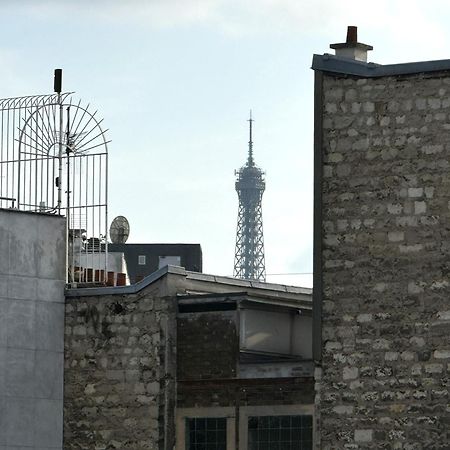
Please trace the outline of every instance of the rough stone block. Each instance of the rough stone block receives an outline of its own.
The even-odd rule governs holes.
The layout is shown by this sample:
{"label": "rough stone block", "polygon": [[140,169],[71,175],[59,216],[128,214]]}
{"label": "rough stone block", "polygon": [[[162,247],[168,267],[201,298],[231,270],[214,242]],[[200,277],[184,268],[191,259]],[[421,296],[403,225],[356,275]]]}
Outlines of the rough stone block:
{"label": "rough stone block", "polygon": [[354,438],[355,442],[362,442],[360,443],[368,442],[372,442],[373,436],[373,430],[369,429],[356,429],[354,432]]}

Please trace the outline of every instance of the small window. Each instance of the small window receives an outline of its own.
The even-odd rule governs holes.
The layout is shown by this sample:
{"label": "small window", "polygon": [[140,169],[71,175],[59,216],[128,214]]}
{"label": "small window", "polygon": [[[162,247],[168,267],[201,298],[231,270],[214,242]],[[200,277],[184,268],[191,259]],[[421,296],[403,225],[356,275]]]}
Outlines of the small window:
{"label": "small window", "polygon": [[146,256],[144,255],[139,255],[138,258],[138,265],[146,265]]}
{"label": "small window", "polygon": [[248,450],[273,449],[293,449],[312,450],[312,416],[308,415],[286,416],[254,416],[248,418]]}
{"label": "small window", "polygon": [[226,418],[188,418],[186,421],[186,450],[226,450]]}

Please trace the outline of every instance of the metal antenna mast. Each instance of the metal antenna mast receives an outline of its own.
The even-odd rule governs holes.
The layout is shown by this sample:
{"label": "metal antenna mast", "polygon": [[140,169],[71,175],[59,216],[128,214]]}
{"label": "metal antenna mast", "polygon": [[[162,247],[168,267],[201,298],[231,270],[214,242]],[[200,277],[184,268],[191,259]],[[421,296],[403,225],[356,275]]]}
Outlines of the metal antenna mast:
{"label": "metal antenna mast", "polygon": [[261,203],[265,185],[264,172],[255,165],[253,157],[253,150],[252,127],[254,121],[250,110],[249,127],[248,157],[245,165],[235,172],[236,178],[235,188],[238,194],[239,204],[235,254],[234,275],[236,278],[257,280],[264,281],[266,276],[265,267],[264,246]]}

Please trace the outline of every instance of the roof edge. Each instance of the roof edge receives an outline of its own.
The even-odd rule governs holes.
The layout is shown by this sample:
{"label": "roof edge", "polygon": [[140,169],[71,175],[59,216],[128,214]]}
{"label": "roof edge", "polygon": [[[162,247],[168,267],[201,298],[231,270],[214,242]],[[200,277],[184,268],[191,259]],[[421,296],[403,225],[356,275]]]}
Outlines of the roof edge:
{"label": "roof edge", "polygon": [[333,73],[357,76],[365,78],[373,78],[386,76],[409,75],[420,73],[436,72],[441,71],[450,71],[450,59],[425,61],[395,64],[386,65],[382,65],[371,62],[368,63],[347,58],[338,57],[330,54],[324,54],[322,55],[314,54],[311,68],[316,71],[328,72]]}
{"label": "roof edge", "polygon": [[132,285],[124,286],[98,287],[65,289],[65,297],[76,297],[87,296],[106,295],[135,294],[151,284],[162,278],[169,273],[182,275],[186,275],[186,270],[182,267],[168,265],[147,276],[140,281]]}
{"label": "roof edge", "polygon": [[262,282],[255,280],[246,280],[229,277],[212,275],[191,271],[187,271],[182,267],[168,265],[149,275],[137,283],[132,285],[125,286],[105,287],[80,288],[66,289],[64,294],[68,297],[74,297],[104,295],[111,295],[134,294],[167,275],[168,274],[175,274],[185,276],[186,279],[203,282],[210,282],[242,288],[244,287],[265,290],[277,291],[285,293],[311,295],[313,289],[309,288]]}

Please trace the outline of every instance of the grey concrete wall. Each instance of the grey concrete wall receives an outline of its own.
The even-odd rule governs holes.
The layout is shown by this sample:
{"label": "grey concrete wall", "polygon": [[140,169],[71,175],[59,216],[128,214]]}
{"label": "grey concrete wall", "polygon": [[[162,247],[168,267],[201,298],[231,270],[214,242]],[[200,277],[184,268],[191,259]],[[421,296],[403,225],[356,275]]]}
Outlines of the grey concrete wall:
{"label": "grey concrete wall", "polygon": [[64,321],[65,243],[65,218],[0,209],[0,450],[25,449],[62,449],[63,409],[63,355]]}
{"label": "grey concrete wall", "polygon": [[450,243],[450,73],[436,73],[368,79],[323,75],[323,129],[317,130],[323,138],[322,197],[322,246],[323,345],[322,378],[317,384],[319,400],[321,449],[448,449],[450,445],[449,377],[450,373]]}

